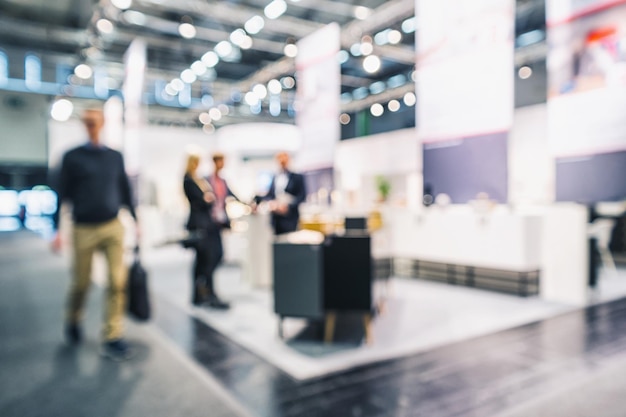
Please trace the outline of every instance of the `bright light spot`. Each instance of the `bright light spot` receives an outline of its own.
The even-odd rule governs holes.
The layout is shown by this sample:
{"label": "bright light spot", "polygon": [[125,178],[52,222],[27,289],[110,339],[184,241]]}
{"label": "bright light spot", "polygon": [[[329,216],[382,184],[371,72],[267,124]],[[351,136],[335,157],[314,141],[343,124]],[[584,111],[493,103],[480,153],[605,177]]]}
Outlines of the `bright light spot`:
{"label": "bright light spot", "polygon": [[281,82],[275,79],[273,79],[268,82],[268,89],[271,94],[280,94],[282,90]]}
{"label": "bright light spot", "polygon": [[54,120],[59,121],[67,121],[71,116],[73,112],[73,106],[72,102],[66,99],[60,99],[53,104],[51,110],[51,116]]}
{"label": "bright light spot", "polygon": [[185,69],[187,70],[182,71],[180,77],[180,79],[186,83],[190,84],[196,81],[197,77],[195,73],[190,69]]}
{"label": "bright light spot", "polygon": [[382,115],[384,112],[384,107],[379,103],[374,103],[370,108],[370,112],[374,117],[378,117]]}
{"label": "bright light spot", "polygon": [[204,133],[208,134],[212,134],[216,131],[215,126],[209,123],[210,124],[205,124],[202,129]]}
{"label": "bright light spot", "polygon": [[181,36],[187,39],[191,39],[195,37],[196,35],[196,29],[192,24],[188,23],[181,23],[178,28],[178,30]]}
{"label": "bright light spot", "polygon": [[231,54],[233,50],[233,47],[231,43],[227,41],[220,41],[215,47],[215,51],[219,56],[223,58]]}
{"label": "bright light spot", "polygon": [[183,82],[182,80],[177,78],[178,79],[173,79],[170,83],[171,86],[178,92],[182,91],[185,87]]}
{"label": "bright light spot", "polygon": [[362,55],[370,55],[373,51],[373,47],[372,43],[367,42],[363,42],[360,46],[360,51]]}
{"label": "bright light spot", "polygon": [[174,96],[179,92],[171,85],[173,84],[168,83],[165,87],[165,91],[168,95],[173,96]]}
{"label": "bright light spot", "polygon": [[404,95],[403,100],[406,106],[412,106],[416,104],[416,97],[414,93],[412,92],[408,92]]}
{"label": "bright light spot", "polygon": [[370,85],[370,90],[371,94],[379,94],[386,90],[386,83],[383,81],[377,81],[379,82],[375,82]]}
{"label": "bright light spot", "polygon": [[201,100],[203,105],[207,107],[209,107],[213,105],[214,104],[214,100],[212,96],[207,94],[205,96],[204,94]]}
{"label": "bright light spot", "polygon": [[340,50],[337,54],[337,59],[340,64],[344,64],[345,63],[349,60],[350,56],[350,55],[347,51],[343,50]]}
{"label": "bright light spot", "polygon": [[245,94],[244,100],[249,106],[253,106],[257,104],[260,100],[258,96],[253,92],[249,92]]}
{"label": "bright light spot", "polygon": [[518,76],[522,79],[527,79],[531,77],[533,73],[533,72],[531,68],[527,66],[524,66],[520,68],[518,72]]}
{"label": "bright light spot", "polygon": [[411,76],[411,80],[415,82],[417,81],[417,73],[416,71],[412,71],[410,75]]}
{"label": "bright light spot", "polygon": [[341,94],[341,102],[346,104],[352,101],[353,99],[352,94],[348,92],[346,92]]}
{"label": "bright light spot", "polygon": [[348,113],[344,113],[340,115],[339,120],[342,125],[346,125],[350,123],[351,119],[351,118]]}
{"label": "bright light spot", "polygon": [[260,84],[256,84],[252,89],[252,91],[255,95],[257,97],[260,99],[264,99],[267,95],[267,89],[264,85]]}
{"label": "bright light spot", "polygon": [[198,76],[201,76],[207,72],[207,68],[205,64],[201,61],[196,61],[190,66],[191,70]]}
{"label": "bright light spot", "polygon": [[227,104],[221,103],[223,104],[219,104],[218,107],[219,110],[222,115],[227,115],[230,113],[230,109]]}
{"label": "bright light spot", "polygon": [[295,80],[293,77],[287,76],[288,77],[283,77],[281,80],[281,84],[282,84],[284,88],[289,89],[293,88],[295,85]]}
{"label": "bright light spot", "polygon": [[206,112],[202,112],[204,113],[200,113],[199,117],[198,117],[200,122],[205,125],[211,123],[211,116]]}
{"label": "bright light spot", "polygon": [[221,119],[222,115],[222,114],[218,108],[211,108],[209,111],[210,118],[213,120],[217,121]]}
{"label": "bright light spot", "polygon": [[391,100],[388,104],[387,106],[388,108],[391,112],[395,112],[399,110],[400,108],[400,104],[398,100]]}
{"label": "bright light spot", "polygon": [[356,6],[354,9],[354,15],[357,19],[361,20],[365,20],[366,19],[371,15],[372,11],[372,10],[366,7],[362,6]]}
{"label": "bright light spot", "polygon": [[264,8],[264,13],[267,18],[271,19],[275,19],[282,15],[287,9],[287,3],[283,0],[274,0]]}
{"label": "bright light spot", "polygon": [[245,30],[250,34],[256,34],[260,32],[263,28],[264,26],[264,20],[261,16],[257,15],[249,19],[244,25]]}
{"label": "bright light spot", "polygon": [[416,28],[416,20],[414,16],[403,21],[401,25],[402,31],[407,34],[415,32]]}
{"label": "bright light spot", "polygon": [[270,115],[276,117],[280,116],[281,112],[281,105],[280,98],[277,96],[273,96],[270,98],[269,109]]}
{"label": "bright light spot", "polygon": [[352,95],[355,100],[359,100],[363,99],[369,95],[369,89],[366,87],[360,87],[354,90],[353,89]]}
{"label": "bright light spot", "polygon": [[240,48],[245,50],[250,49],[253,45],[253,39],[249,36],[246,35],[241,42],[239,46],[240,46]]}
{"label": "bright light spot", "polygon": [[379,58],[378,57],[374,55],[370,55],[365,58],[363,62],[363,67],[367,73],[374,73],[378,71],[379,70],[381,66],[381,62]]}
{"label": "bright light spot", "polygon": [[146,17],[143,13],[136,11],[132,10],[128,10],[123,13],[123,17],[128,23],[138,25],[144,25],[146,21]]}
{"label": "bright light spot", "polygon": [[400,31],[395,30],[391,30],[388,34],[388,37],[389,43],[394,44],[395,44],[399,43],[402,39],[402,35]]}
{"label": "bright light spot", "polygon": [[354,56],[356,57],[361,56],[361,44],[359,43],[354,43],[350,48],[350,53]]}
{"label": "bright light spot", "polygon": [[231,33],[229,38],[232,43],[236,45],[240,46],[243,41],[247,36],[244,30],[242,29],[237,29]]}
{"label": "bright light spot", "polygon": [[388,43],[389,42],[388,35],[390,31],[390,29],[386,29],[382,31],[377,33],[374,37],[374,42],[378,45],[384,45]]}
{"label": "bright light spot", "polygon": [[76,66],[73,72],[77,75],[76,76],[82,79],[89,79],[93,74],[92,68],[85,64],[81,64],[77,66]]}
{"label": "bright light spot", "polygon": [[388,87],[391,88],[396,88],[406,83],[406,76],[403,74],[398,74],[389,78],[387,82]]}
{"label": "bright light spot", "polygon": [[116,7],[122,10],[124,10],[130,8],[132,4],[132,0],[111,0],[111,3]]}
{"label": "bright light spot", "polygon": [[294,44],[287,44],[286,46],[285,44],[284,51],[285,55],[292,58],[296,56],[298,52],[298,49],[296,45]]}
{"label": "bright light spot", "polygon": [[110,34],[113,32],[114,28],[113,23],[110,21],[106,19],[99,19],[96,24],[97,30],[104,34]]}
{"label": "bright light spot", "polygon": [[208,52],[204,54],[201,58],[202,62],[208,67],[211,68],[215,66],[219,61],[219,58],[217,54],[213,51],[208,51]]}

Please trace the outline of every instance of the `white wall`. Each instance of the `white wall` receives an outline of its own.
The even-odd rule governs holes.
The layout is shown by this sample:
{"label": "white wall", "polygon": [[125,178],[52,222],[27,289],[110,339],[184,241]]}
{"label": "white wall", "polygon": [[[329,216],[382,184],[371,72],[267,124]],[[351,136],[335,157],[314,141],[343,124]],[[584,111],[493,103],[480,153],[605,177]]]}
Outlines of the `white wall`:
{"label": "white wall", "polygon": [[516,205],[531,204],[548,204],[554,201],[555,173],[555,165],[554,160],[549,151],[547,128],[547,107],[545,103],[537,105],[520,108],[515,111],[513,126],[511,130],[508,143],[509,165],[509,202]]}
{"label": "white wall", "polygon": [[375,182],[376,176],[381,175],[387,177],[392,183],[390,201],[403,201],[411,206],[421,199],[422,188],[421,179],[422,166],[420,145],[415,128],[411,128],[355,139],[340,142],[337,146],[335,157],[335,170],[336,188],[341,190],[345,206],[352,208],[368,209],[378,197]]}
{"label": "white wall", "polygon": [[49,113],[48,96],[0,91],[0,162],[39,164],[46,164],[48,156],[46,137],[47,133],[47,121]]}

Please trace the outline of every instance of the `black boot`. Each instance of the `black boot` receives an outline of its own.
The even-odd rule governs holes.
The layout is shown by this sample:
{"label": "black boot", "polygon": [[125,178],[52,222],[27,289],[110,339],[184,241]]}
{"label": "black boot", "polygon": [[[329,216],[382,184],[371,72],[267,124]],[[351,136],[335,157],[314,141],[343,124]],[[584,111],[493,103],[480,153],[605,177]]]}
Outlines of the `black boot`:
{"label": "black boot", "polygon": [[206,303],[209,299],[209,294],[206,288],[205,281],[204,277],[197,277],[194,282],[194,287],[193,291],[192,304],[197,306]]}
{"label": "black boot", "polygon": [[223,301],[216,295],[213,294],[209,296],[208,305],[209,307],[217,309],[226,310],[230,308],[230,304],[227,302]]}

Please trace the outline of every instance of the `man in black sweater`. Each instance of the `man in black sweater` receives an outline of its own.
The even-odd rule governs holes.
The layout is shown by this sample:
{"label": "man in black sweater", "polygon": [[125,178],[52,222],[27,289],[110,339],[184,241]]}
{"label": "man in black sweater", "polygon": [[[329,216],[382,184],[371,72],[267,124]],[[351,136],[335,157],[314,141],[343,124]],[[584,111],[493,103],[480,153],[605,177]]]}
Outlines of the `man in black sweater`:
{"label": "man in black sweater", "polygon": [[[106,311],[104,320],[102,353],[114,360],[128,359],[132,352],[123,337],[123,317],[124,319],[127,271],[123,261],[124,228],[118,217],[118,210],[125,205],[136,219],[131,196],[129,180],[125,172],[123,158],[120,153],[101,144],[101,131],[104,124],[104,116],[102,110],[87,110],[82,117],[89,137],[88,143],[69,151],[64,155],[57,189],[58,195],[58,209],[54,219],[57,230],[62,203],[69,200],[72,204],[73,228],[73,277],[68,296],[65,333],[69,343],[77,344],[82,341],[82,333],[81,324],[86,296],[90,286],[92,259],[95,251],[102,251],[106,257],[108,269],[108,289],[106,293]],[[57,232],[52,244],[53,250],[59,251],[62,246],[61,234]]]}

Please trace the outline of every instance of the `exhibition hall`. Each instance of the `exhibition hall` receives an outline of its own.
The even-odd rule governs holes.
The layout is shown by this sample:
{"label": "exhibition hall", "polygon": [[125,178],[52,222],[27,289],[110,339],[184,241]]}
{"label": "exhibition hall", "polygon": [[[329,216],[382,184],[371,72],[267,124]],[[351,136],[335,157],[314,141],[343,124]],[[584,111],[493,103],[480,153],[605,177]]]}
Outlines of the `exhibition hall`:
{"label": "exhibition hall", "polygon": [[626,405],[626,0],[55,0],[0,0],[0,407],[2,417],[62,416],[428,417],[625,416]]}

